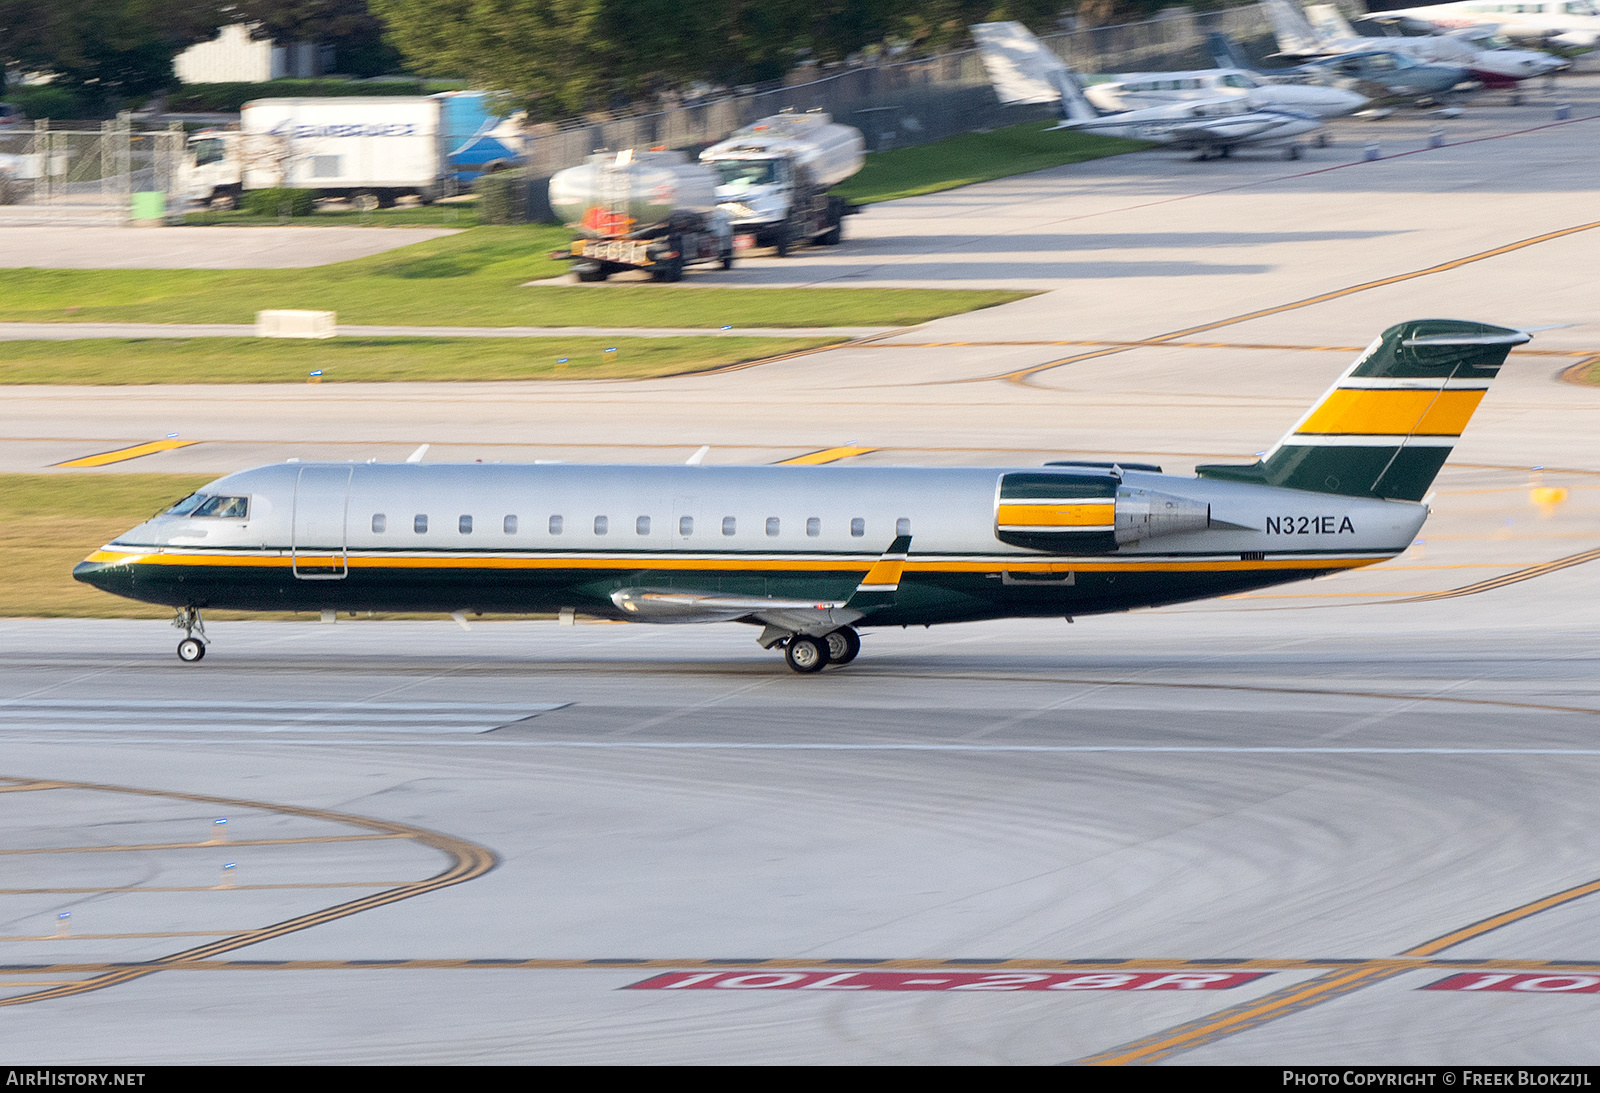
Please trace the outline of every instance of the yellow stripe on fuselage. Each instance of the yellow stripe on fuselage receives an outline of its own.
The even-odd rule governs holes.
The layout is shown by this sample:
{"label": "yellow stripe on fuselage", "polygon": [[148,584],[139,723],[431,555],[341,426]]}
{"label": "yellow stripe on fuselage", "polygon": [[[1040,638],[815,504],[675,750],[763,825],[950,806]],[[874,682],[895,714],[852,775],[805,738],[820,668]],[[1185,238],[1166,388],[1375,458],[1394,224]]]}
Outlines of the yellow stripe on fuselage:
{"label": "yellow stripe on fuselage", "polygon": [[[670,557],[477,557],[473,556],[411,557],[351,554],[348,559],[350,569],[615,570],[701,570],[766,572],[824,572],[869,574],[883,561],[863,559],[772,558]],[[1271,570],[1356,568],[1388,560],[1395,554],[1378,556],[1346,557],[1301,557],[1243,561],[1233,559],[1138,561],[1038,561],[991,558],[971,561],[940,559],[888,563],[914,573],[1019,573]],[[250,554],[125,553],[101,549],[87,557],[87,562],[174,566],[289,568],[292,560],[287,553]],[[327,565],[328,555],[299,556],[298,565]]]}
{"label": "yellow stripe on fuselage", "polygon": [[1404,435],[1457,436],[1461,434],[1485,394],[1484,390],[1384,390],[1339,388],[1332,392],[1296,432],[1304,434]]}
{"label": "yellow stripe on fuselage", "polygon": [[1114,526],[1114,499],[1108,498],[1099,501],[1028,503],[1003,502],[998,505],[997,524],[1005,528],[1108,528]]}

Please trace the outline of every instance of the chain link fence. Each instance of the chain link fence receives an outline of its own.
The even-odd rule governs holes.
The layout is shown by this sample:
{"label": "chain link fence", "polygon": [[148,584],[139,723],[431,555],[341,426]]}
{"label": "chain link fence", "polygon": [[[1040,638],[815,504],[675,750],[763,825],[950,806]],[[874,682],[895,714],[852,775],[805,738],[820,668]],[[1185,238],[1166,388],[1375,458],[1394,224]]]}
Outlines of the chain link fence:
{"label": "chain link fence", "polygon": [[[927,143],[961,133],[1053,116],[1053,107],[1003,106],[997,101],[977,50],[968,50],[916,60],[855,68],[814,80],[661,110],[539,128],[526,141],[525,162],[529,178],[539,179],[580,163],[593,151],[660,146],[690,150],[719,141],[737,128],[786,108],[828,111],[837,121],[863,130],[870,151]],[[1246,41],[1271,33],[1270,22],[1259,4],[1202,14],[1179,8],[1146,22],[1068,31],[1042,39],[1079,73],[1155,71],[1214,67],[1205,47],[1205,34],[1216,30]]]}
{"label": "chain link fence", "polygon": [[99,130],[51,129],[47,121],[40,121],[31,129],[0,133],[0,225],[122,225],[137,217],[156,221],[180,212],[185,135],[180,125],[161,131],[135,131],[123,120],[105,122]]}

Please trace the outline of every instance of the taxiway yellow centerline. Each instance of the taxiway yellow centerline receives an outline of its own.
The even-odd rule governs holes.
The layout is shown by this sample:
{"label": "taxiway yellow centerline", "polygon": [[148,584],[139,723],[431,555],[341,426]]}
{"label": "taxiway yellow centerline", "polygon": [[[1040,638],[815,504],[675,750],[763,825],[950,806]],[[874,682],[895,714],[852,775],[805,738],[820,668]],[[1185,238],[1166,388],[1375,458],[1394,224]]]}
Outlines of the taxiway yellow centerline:
{"label": "taxiway yellow centerline", "polygon": [[1320,304],[1362,292],[1440,273],[1599,227],[1599,220],[1542,234],[1425,268],[1354,285],[1295,301],[1191,327],[1127,345],[1116,345],[1008,372],[948,382],[967,383],[1001,380],[1027,385],[1033,376],[1055,368],[1124,352],[1135,345],[1160,346],[1209,331]]}

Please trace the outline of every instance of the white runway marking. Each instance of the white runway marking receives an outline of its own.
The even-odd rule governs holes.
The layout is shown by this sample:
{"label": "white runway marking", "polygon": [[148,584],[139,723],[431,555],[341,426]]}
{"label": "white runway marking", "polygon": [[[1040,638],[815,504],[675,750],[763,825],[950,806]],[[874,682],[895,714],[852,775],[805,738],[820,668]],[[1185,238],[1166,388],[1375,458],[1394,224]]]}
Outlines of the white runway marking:
{"label": "white runway marking", "polygon": [[560,708],[564,703],[485,704],[442,702],[353,702],[345,703],[274,701],[219,702],[202,699],[140,700],[89,700],[24,698],[0,701],[0,729],[44,727],[52,731],[299,732],[482,733]]}

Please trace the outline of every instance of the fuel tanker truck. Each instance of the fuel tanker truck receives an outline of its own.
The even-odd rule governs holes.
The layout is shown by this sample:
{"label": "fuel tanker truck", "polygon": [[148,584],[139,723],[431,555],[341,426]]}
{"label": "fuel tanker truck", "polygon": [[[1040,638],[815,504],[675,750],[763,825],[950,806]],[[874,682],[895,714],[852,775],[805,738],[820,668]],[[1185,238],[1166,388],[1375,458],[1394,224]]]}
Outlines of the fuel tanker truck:
{"label": "fuel tanker truck", "polygon": [[865,142],[859,129],[833,123],[831,115],[817,110],[802,114],[786,111],[757,121],[701,153],[701,162],[714,167],[720,178],[716,198],[731,221],[737,245],[774,247],[781,257],[796,243],[808,240],[831,246],[842,241],[843,217],[857,211],[848,201],[828,191],[862,169]]}
{"label": "fuel tanker truck", "polygon": [[549,181],[550,207],[577,236],[566,251],[553,252],[552,259],[573,261],[578,280],[595,283],[625,270],[646,270],[656,281],[677,282],[688,265],[715,263],[729,269],[733,261],[733,236],[727,215],[718,208],[717,173],[679,151],[627,151],[593,154],[582,164],[556,173]]}

